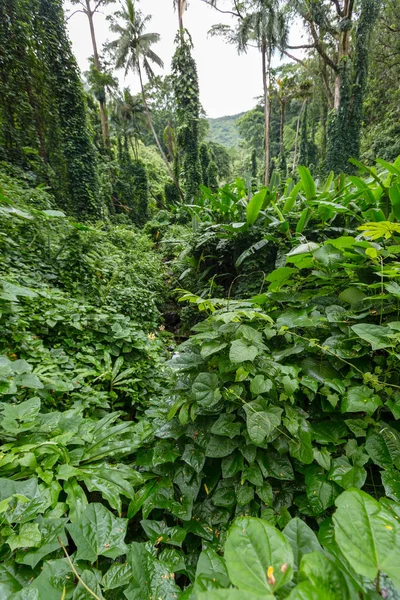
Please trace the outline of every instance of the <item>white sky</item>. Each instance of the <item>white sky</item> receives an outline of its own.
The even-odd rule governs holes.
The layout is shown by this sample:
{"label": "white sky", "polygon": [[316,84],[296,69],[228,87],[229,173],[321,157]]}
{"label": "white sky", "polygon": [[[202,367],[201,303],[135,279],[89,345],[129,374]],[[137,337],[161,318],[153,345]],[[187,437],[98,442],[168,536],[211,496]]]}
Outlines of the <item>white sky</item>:
{"label": "white sky", "polygon": [[[208,117],[217,117],[236,114],[251,109],[255,104],[255,98],[262,95],[262,78],[260,53],[254,48],[250,48],[247,54],[238,56],[235,48],[218,37],[210,37],[207,33],[213,24],[220,23],[232,24],[235,18],[217,12],[199,0],[191,0],[189,7],[185,14],[184,22],[192,37],[194,45],[194,57],[197,63],[200,87],[200,98]],[[154,15],[147,31],[160,33],[161,41],[153,47],[155,51],[164,61],[164,70],[156,74],[166,74],[170,72],[170,66],[174,48],[174,40],[178,26],[177,16],[173,8],[173,0],[140,0],[139,7],[143,13]],[[83,13],[77,13],[68,20],[69,33],[81,71],[87,70],[89,57],[93,54],[87,18]],[[99,50],[105,41],[113,39],[113,35],[109,30],[105,14],[95,14],[95,24]],[[140,91],[136,75],[128,74],[125,80],[122,71],[120,77],[121,85],[130,87],[133,93]],[[119,0],[107,11],[116,10],[119,5]],[[66,0],[65,5],[68,10],[71,4]]]}

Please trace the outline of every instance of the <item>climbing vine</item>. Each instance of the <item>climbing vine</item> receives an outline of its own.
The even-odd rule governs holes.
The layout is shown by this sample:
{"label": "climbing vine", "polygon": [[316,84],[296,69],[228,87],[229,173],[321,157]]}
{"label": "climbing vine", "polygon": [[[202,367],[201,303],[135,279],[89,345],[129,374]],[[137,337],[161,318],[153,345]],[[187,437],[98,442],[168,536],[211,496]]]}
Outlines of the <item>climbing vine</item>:
{"label": "climbing vine", "polygon": [[177,106],[178,132],[178,144],[182,157],[183,176],[185,184],[186,198],[189,203],[198,196],[202,177],[199,156],[199,121],[200,109],[198,75],[195,61],[192,56],[191,51],[193,47],[192,41],[187,31],[180,31],[176,39],[177,47],[172,62],[173,85]]}

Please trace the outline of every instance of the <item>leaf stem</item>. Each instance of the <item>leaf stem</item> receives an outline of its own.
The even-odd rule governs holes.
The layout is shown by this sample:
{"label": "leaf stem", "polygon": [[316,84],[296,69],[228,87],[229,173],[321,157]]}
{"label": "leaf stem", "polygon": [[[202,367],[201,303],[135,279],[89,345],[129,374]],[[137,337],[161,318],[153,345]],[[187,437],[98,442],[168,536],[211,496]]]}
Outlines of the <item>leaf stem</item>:
{"label": "leaf stem", "polygon": [[73,572],[79,581],[82,585],[88,592],[89,594],[97,600],[101,600],[101,598],[94,593],[86,584],[81,578],[72,562],[67,550],[60,537],[58,535],[58,540],[64,552]]}

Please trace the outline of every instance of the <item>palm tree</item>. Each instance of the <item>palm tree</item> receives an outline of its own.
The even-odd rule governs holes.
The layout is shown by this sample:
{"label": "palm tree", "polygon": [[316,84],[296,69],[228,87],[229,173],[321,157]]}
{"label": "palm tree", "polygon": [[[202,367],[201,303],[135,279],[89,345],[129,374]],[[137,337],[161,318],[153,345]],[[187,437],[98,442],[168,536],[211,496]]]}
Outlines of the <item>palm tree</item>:
{"label": "palm tree", "polygon": [[270,132],[271,112],[270,97],[271,75],[271,62],[273,53],[276,48],[284,46],[287,35],[287,28],[283,12],[280,9],[279,0],[255,0],[254,7],[254,11],[241,17],[235,36],[238,49],[239,52],[245,52],[251,41],[255,41],[261,53],[264,106],[265,136],[265,185],[269,185],[270,157]]}
{"label": "palm tree", "polygon": [[123,138],[125,143],[129,141],[136,161],[138,159],[138,141],[143,135],[145,128],[145,118],[143,104],[140,100],[139,96],[133,97],[128,88],[123,90],[123,95],[116,97],[112,105],[111,122],[112,129],[115,133],[117,138]]}
{"label": "palm tree", "polygon": [[173,0],[173,4],[178,13],[178,17],[179,27],[181,33],[184,29],[183,18],[183,14],[185,11],[187,7],[187,0]]}
{"label": "palm tree", "polygon": [[153,64],[163,68],[163,60],[150,48],[160,40],[160,35],[156,33],[146,33],[146,27],[151,19],[151,15],[144,16],[135,9],[133,0],[126,0],[126,4],[117,15],[122,19],[123,24],[114,21],[111,26],[111,30],[120,36],[108,46],[110,50],[115,52],[115,65],[117,69],[125,67],[125,75],[131,70],[139,75],[142,99],[148,123],[154,137],[156,144],[182,199],[184,198],[181,190],[159,140],[153,124],[150,111],[145,94],[142,71],[144,70],[149,80],[154,79]]}
{"label": "palm tree", "polygon": [[[98,0],[93,7],[91,4],[91,0],[71,0],[72,4],[79,4],[80,8],[72,13],[68,18],[68,19],[78,12],[84,13],[88,19],[92,43],[93,53],[93,66],[98,75],[98,79],[100,82],[103,71],[98,50],[94,24],[94,16],[99,10],[101,8],[115,1],[113,0]],[[105,147],[108,148],[110,143],[109,136],[109,130],[108,117],[106,107],[106,96],[105,96],[104,88],[98,92],[97,97],[100,108],[100,114],[103,142]]]}

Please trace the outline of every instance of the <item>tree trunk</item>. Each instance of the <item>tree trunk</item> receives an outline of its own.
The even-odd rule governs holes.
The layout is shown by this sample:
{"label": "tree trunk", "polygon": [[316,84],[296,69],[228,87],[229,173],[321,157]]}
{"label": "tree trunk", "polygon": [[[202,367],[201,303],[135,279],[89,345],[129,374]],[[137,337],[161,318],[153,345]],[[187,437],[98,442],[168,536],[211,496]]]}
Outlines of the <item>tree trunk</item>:
{"label": "tree trunk", "polygon": [[177,180],[173,172],[166,156],[163,150],[152,121],[149,107],[146,99],[140,66],[138,64],[138,72],[140,81],[141,91],[142,98],[148,123],[151,130],[157,146],[160,152],[161,156],[176,187],[183,202],[185,202],[185,198]]}
{"label": "tree trunk", "polygon": [[263,40],[261,49],[262,55],[263,85],[264,95],[264,99],[265,137],[265,185],[268,186],[269,184],[270,156],[270,103],[269,92],[270,74],[271,52],[269,48],[267,48],[266,40]]}
{"label": "tree trunk", "polygon": [[[90,0],[86,0],[86,13],[88,17],[91,37],[93,50],[94,61],[94,65],[96,69],[100,74],[101,68],[96,39],[93,18],[94,11],[91,10]],[[108,119],[106,109],[106,104],[105,99],[99,100],[100,110],[100,115],[102,131],[102,136],[104,145],[107,149],[109,146],[109,134]]]}
{"label": "tree trunk", "polygon": [[179,28],[180,32],[182,33],[184,29],[183,18],[183,14],[184,8],[183,4],[184,4],[183,0],[178,0],[177,4],[178,8],[178,12]]}
{"label": "tree trunk", "polygon": [[[340,93],[342,81],[341,70],[341,64],[342,60],[346,60],[350,53],[350,28],[346,27],[340,34],[338,52],[338,60],[337,65],[340,71],[336,74],[334,90],[334,109],[338,111],[340,104]],[[350,21],[352,17],[354,6],[354,0],[346,0],[345,3],[344,10],[345,18]]]}
{"label": "tree trunk", "polygon": [[301,109],[298,116],[296,132],[295,144],[293,162],[293,168],[292,172],[295,173],[297,166],[298,141],[299,137],[300,130],[301,118],[305,108],[307,102],[306,98],[304,101]]}
{"label": "tree trunk", "polygon": [[284,126],[286,107],[286,98],[285,97],[281,100],[281,104],[280,125],[280,153],[282,157],[284,153]]}

